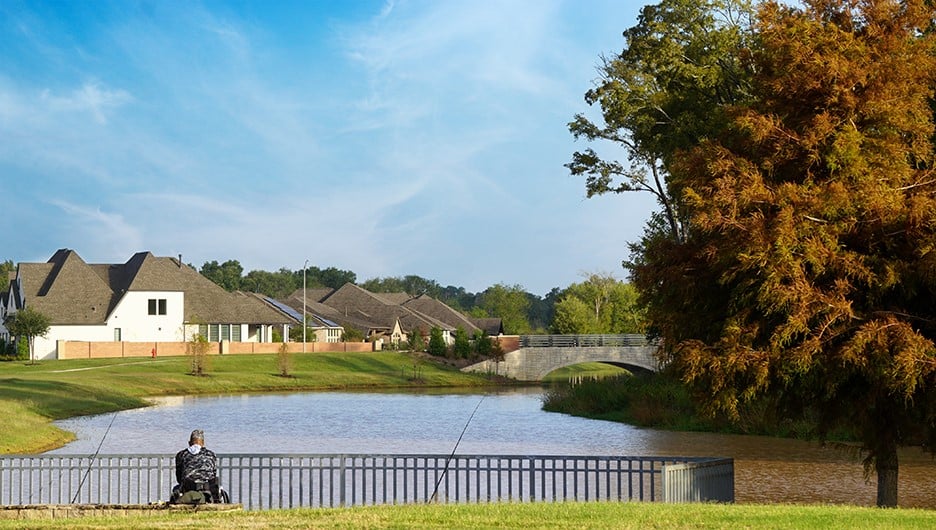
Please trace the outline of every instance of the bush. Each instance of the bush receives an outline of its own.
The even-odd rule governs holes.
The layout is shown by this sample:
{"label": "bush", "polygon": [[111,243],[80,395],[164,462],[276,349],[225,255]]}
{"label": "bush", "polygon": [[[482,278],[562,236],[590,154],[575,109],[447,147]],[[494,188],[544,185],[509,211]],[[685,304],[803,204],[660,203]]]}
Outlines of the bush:
{"label": "bush", "polygon": [[447,346],[443,337],[443,333],[441,329],[437,327],[433,327],[430,331],[430,338],[428,346],[428,353],[434,356],[441,357],[447,355]]}
{"label": "bush", "polygon": [[410,338],[408,342],[409,349],[414,352],[421,352],[425,351],[426,347],[425,342],[419,330],[413,330],[410,334]]}
{"label": "bush", "polygon": [[198,376],[207,375],[208,369],[208,352],[210,348],[210,344],[205,336],[199,333],[195,333],[190,341],[186,345],[186,354],[192,356],[191,367],[191,374]]}
{"label": "bush", "polygon": [[280,377],[290,377],[290,373],[292,362],[288,344],[288,343],[283,342],[279,348],[277,354],[277,363]]}
{"label": "bush", "polygon": [[483,357],[487,357],[491,355],[493,351],[493,341],[490,336],[483,332],[479,332],[475,333],[474,348],[475,353]]}
{"label": "bush", "polygon": [[467,333],[463,328],[459,327],[455,330],[453,349],[453,352],[456,358],[466,359],[470,356],[471,350],[471,344]]}
{"label": "bush", "polygon": [[365,337],[363,332],[351,326],[345,326],[341,339],[342,342],[363,342]]}

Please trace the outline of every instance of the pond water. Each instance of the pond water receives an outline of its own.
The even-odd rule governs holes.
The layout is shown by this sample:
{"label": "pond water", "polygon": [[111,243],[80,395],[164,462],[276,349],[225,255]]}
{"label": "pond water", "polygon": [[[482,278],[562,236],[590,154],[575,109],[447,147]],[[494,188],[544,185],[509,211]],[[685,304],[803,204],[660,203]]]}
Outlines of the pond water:
{"label": "pond water", "polygon": [[[92,454],[100,447],[101,454],[150,453],[173,453],[185,446],[190,430],[200,428],[206,431],[206,445],[217,453],[390,453],[542,455],[710,456],[734,457],[736,469],[736,498],[738,502],[787,502],[875,504],[875,484],[864,480],[862,467],[852,454],[815,443],[764,437],[662,431],[541,411],[541,388],[526,388],[476,394],[380,393],[327,392],[158,398],[152,407],[104,415],[77,418],[56,422],[58,426],[77,434],[78,440],[50,454]],[[907,450],[900,453],[900,506],[936,508],[936,460],[918,450]]]}

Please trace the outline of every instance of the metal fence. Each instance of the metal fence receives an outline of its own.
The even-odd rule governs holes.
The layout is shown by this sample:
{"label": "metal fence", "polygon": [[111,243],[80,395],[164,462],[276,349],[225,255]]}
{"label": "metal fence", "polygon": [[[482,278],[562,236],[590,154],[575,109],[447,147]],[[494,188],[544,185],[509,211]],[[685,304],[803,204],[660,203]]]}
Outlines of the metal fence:
{"label": "metal fence", "polygon": [[[549,501],[733,501],[733,465],[730,459],[654,457],[463,455],[274,455],[248,454],[240,455],[219,455],[219,479],[234,503],[241,503],[248,509],[268,509],[302,507],[326,507],[437,502],[454,503]],[[11,456],[0,458],[0,505],[52,504],[146,504],[167,499],[174,481],[174,458],[170,455],[102,455],[93,459],[86,456]],[[680,479],[663,479],[666,468],[680,464]],[[695,468],[701,469],[705,479],[693,480]]]}
{"label": "metal fence", "polygon": [[643,334],[595,334],[593,335],[520,335],[520,348],[553,347],[642,347],[652,345]]}

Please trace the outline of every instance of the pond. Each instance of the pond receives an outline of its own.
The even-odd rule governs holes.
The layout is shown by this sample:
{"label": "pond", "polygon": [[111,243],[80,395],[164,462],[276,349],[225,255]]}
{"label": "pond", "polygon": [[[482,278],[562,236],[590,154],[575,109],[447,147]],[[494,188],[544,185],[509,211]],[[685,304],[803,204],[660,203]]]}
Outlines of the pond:
{"label": "pond", "polygon": [[[541,388],[525,388],[475,394],[321,392],[158,398],[152,407],[104,415],[75,418],[55,423],[77,434],[78,440],[50,454],[92,454],[100,447],[101,454],[150,453],[173,453],[185,446],[190,431],[198,427],[206,431],[206,445],[217,453],[387,453],[543,455],[720,456],[735,458],[737,502],[773,502],[875,504],[875,484],[864,480],[862,465],[848,452],[808,442],[765,437],[662,431],[541,411]],[[902,450],[900,457],[900,506],[936,508],[936,461],[919,450]]]}

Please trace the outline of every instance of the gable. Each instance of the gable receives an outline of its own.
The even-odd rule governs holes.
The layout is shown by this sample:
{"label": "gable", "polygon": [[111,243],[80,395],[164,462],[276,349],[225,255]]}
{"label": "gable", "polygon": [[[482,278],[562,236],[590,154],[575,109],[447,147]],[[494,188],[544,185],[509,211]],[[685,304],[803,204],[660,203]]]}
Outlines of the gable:
{"label": "gable", "polygon": [[73,250],[63,249],[55,253],[47,263],[41,264],[21,263],[18,268],[18,277],[22,285],[23,296],[26,303],[49,317],[53,324],[84,324],[88,325],[103,324],[112,308],[112,290]]}
{"label": "gable", "polygon": [[18,270],[27,304],[49,316],[54,324],[104,324],[111,312],[127,292],[184,292],[184,318],[186,322],[249,324],[288,324],[290,320],[258,300],[225,291],[190,267],[173,258],[157,257],[148,252],[137,253],[124,264],[86,264],[74,251],[63,249],[56,252],[48,262],[43,264],[21,263]]}

